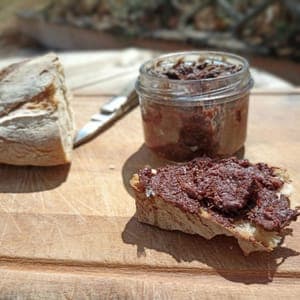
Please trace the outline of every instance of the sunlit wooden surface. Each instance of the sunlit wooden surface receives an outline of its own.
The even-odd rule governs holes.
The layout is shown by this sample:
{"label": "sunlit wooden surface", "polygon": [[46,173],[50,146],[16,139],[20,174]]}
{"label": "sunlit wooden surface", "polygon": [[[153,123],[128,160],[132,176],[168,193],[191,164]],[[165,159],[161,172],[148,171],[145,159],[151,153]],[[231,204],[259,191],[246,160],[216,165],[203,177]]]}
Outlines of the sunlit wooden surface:
{"label": "sunlit wooden surface", "polygon": [[[297,299],[300,293],[300,222],[293,224],[294,236],[287,237],[282,246],[270,254],[256,253],[244,258],[235,240],[227,237],[219,236],[210,241],[178,232],[169,232],[138,223],[134,217],[135,205],[128,181],[135,171],[146,164],[158,165],[162,164],[144,146],[139,108],[138,107],[92,141],[75,149],[72,165],[48,168],[0,166],[0,298],[60,298],[75,299],[112,297],[146,299],[181,299],[185,298],[232,299]],[[300,205],[300,107],[299,94],[295,91],[291,94],[252,94],[251,100],[247,143],[245,147],[245,157],[255,162],[262,161],[285,168],[289,171],[294,185],[293,203]],[[115,93],[134,75],[130,74],[76,89],[76,84],[87,84],[96,78],[90,78],[85,68],[77,70],[75,62],[73,68],[68,67],[67,72],[75,94],[73,102],[77,125],[79,129],[110,95]],[[101,71],[102,66],[95,61],[93,66]],[[98,73],[99,77],[108,75]]]}

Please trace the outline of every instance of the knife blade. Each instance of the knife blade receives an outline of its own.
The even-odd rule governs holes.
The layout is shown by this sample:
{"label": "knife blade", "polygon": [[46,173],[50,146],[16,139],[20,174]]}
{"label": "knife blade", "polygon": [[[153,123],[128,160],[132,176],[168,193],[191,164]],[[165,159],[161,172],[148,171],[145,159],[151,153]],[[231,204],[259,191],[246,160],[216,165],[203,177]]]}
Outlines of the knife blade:
{"label": "knife blade", "polygon": [[138,105],[138,97],[134,89],[134,81],[124,88],[119,96],[114,96],[100,108],[100,112],[92,116],[90,120],[77,132],[73,145],[76,147],[85,142],[86,142],[96,136],[102,129],[116,120],[125,114],[134,107]]}

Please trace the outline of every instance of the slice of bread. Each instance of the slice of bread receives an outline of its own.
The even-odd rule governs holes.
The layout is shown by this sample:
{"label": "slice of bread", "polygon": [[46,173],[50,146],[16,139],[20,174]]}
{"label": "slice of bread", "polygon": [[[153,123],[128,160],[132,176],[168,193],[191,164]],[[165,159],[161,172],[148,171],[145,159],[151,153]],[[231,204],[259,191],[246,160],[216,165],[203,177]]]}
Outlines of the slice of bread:
{"label": "slice of bread", "polygon": [[0,163],[19,165],[28,165],[47,166],[64,164],[70,162],[73,145],[74,129],[73,115],[70,105],[70,93],[66,86],[63,68],[59,61],[58,57],[53,52],[46,55],[11,65],[0,71]]}
{"label": "slice of bread", "polygon": [[[275,247],[279,245],[283,237],[290,232],[285,228],[281,230],[267,230],[261,226],[253,223],[250,220],[238,218],[232,222],[229,226],[218,220],[210,210],[204,207],[200,207],[196,212],[190,212],[174,202],[170,201],[165,197],[154,192],[149,187],[145,189],[141,183],[141,179],[138,174],[134,174],[130,182],[135,193],[136,205],[136,215],[139,221],[145,223],[153,225],[166,230],[177,230],[192,234],[197,234],[207,239],[210,239],[217,235],[223,234],[228,236],[232,236],[236,238],[240,247],[245,255],[255,251],[272,251]],[[285,183],[276,194],[284,194],[289,197],[292,188],[285,171],[274,167],[274,172],[278,178]],[[151,169],[151,172],[154,177],[160,170]],[[298,214],[296,210],[294,220]]]}

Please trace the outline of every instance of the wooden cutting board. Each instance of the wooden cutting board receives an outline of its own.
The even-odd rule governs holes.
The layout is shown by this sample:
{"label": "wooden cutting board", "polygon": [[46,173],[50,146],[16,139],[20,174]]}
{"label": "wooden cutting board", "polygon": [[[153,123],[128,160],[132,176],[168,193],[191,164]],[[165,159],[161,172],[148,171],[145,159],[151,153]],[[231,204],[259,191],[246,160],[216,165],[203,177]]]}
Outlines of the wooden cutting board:
{"label": "wooden cutting board", "polygon": [[[94,298],[181,299],[185,298],[230,299],[300,299],[300,222],[293,224],[294,236],[286,238],[283,245],[272,253],[256,253],[244,258],[235,239],[221,236],[208,241],[200,237],[181,233],[164,231],[147,225],[139,224],[135,218],[135,203],[128,183],[131,176],[137,169],[149,163],[155,166],[162,164],[143,146],[143,136],[139,109],[137,108],[89,143],[75,149],[72,165],[46,168],[28,167],[0,166],[0,298],[22,298],[73,299]],[[300,203],[300,107],[299,94],[285,96],[253,95],[251,99],[248,136],[244,156],[255,162],[260,161],[287,168],[294,182],[295,193],[292,201]],[[96,96],[74,98],[74,107],[78,128],[84,124],[106,98]]]}

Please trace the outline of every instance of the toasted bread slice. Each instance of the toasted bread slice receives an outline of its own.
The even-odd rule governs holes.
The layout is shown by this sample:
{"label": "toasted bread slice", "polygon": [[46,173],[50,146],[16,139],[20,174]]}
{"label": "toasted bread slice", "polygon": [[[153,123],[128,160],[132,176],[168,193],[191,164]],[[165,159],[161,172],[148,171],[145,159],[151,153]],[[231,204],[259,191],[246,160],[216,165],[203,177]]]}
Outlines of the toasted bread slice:
{"label": "toasted bread slice", "polygon": [[[245,255],[255,251],[272,251],[275,247],[279,245],[283,237],[290,231],[285,228],[289,224],[289,220],[281,230],[267,230],[261,226],[253,223],[250,220],[238,218],[229,224],[229,226],[220,220],[208,209],[204,207],[200,207],[197,212],[190,212],[174,202],[170,201],[161,195],[155,193],[149,188],[145,189],[141,183],[141,179],[138,174],[134,174],[130,182],[135,193],[137,218],[141,222],[153,225],[166,230],[177,230],[191,234],[197,234],[207,239],[210,239],[217,235],[223,234],[228,236],[232,236],[236,238],[240,247]],[[274,175],[284,183],[277,192],[278,197],[282,195],[290,196],[292,189],[291,183],[285,171],[274,167]],[[152,169],[151,172],[155,177],[159,170]],[[294,211],[293,219],[297,218],[298,212]]]}

